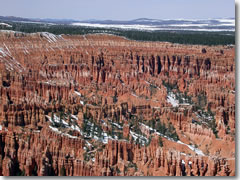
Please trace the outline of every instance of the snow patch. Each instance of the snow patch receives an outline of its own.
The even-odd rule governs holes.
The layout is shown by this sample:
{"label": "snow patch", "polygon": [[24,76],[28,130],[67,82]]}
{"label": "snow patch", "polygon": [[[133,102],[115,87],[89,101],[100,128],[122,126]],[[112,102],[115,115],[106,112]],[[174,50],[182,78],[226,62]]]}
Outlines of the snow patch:
{"label": "snow patch", "polygon": [[[60,121],[60,118],[54,114],[53,116],[53,120],[50,116],[46,116],[51,123],[54,124],[56,121],[56,123],[60,123],[61,122],[66,128],[69,128],[74,131],[78,131],[81,135],[83,134],[82,130],[77,126],[79,125],[74,124],[76,125],[71,124],[73,125],[70,125],[64,120],[63,119]],[[76,121],[77,119],[77,117],[73,115],[70,116],[73,117]],[[56,131],[56,128],[55,129]]]}
{"label": "snow patch", "polygon": [[5,26],[11,28],[13,26],[6,23],[0,23],[0,26]]}
{"label": "snow patch", "polygon": [[111,123],[120,129],[122,129],[122,125],[121,127],[120,125],[116,123]]}
{"label": "snow patch", "polygon": [[56,128],[51,126],[49,126],[50,129],[55,132],[62,135],[66,136],[70,138],[75,139],[77,138],[77,136],[73,136],[66,133],[63,133]]}
{"label": "snow patch", "polygon": [[73,130],[78,131],[82,136],[83,133],[80,128],[76,125],[72,125],[69,127]]}
{"label": "snow patch", "polygon": [[106,28],[110,28],[125,29],[131,29],[146,30],[155,30],[156,28],[157,27],[145,25],[137,25],[139,24],[134,25],[130,25],[116,24],[106,24],[90,23],[72,23],[72,25],[77,26],[95,27]]}
{"label": "snow patch", "polygon": [[135,142],[138,138],[139,140],[143,146],[144,145],[146,144],[144,143],[148,143],[149,140],[145,137],[136,133],[132,131],[130,131],[130,133],[134,139]]}
{"label": "snow patch", "polygon": [[175,93],[174,95],[171,91],[169,94],[168,92],[167,101],[167,102],[172,103],[170,104],[174,107],[178,107],[179,105],[179,101],[177,100],[176,99]]}
{"label": "snow patch", "polygon": [[138,98],[140,97],[135,94],[133,92],[131,95]]}
{"label": "snow patch", "polygon": [[60,132],[61,133],[58,129],[51,126],[48,127],[55,132]]}
{"label": "snow patch", "polygon": [[148,129],[153,131],[158,135],[163,137],[171,141],[175,142],[179,144],[185,145],[186,146],[197,154],[201,156],[205,156],[205,155],[200,149],[196,148],[191,145],[186,144],[179,140],[177,142],[173,140],[173,139],[166,136],[158,132],[157,131],[157,130],[150,127],[142,123],[139,124],[141,125]]}
{"label": "snow patch", "polygon": [[73,92],[79,96],[81,96],[81,93],[77,91],[75,91]]}
{"label": "snow patch", "polygon": [[62,38],[62,36],[58,36],[48,32],[41,32],[40,35],[41,36],[45,38],[45,40],[46,38],[49,43],[53,43],[57,41],[58,39]]}
{"label": "snow patch", "polygon": [[205,156],[205,155],[200,149],[196,148],[191,145],[186,144],[180,141],[177,141],[178,144],[186,145],[186,146],[197,154],[201,156]]}
{"label": "snow patch", "polygon": [[0,55],[1,53],[3,57],[5,57],[9,55],[3,48],[0,48]]}
{"label": "snow patch", "polygon": [[88,147],[92,147],[93,145],[92,144],[85,140],[85,142],[86,142]]}
{"label": "snow patch", "polygon": [[78,117],[74,115],[71,115],[71,117],[72,117],[76,120],[78,120]]}

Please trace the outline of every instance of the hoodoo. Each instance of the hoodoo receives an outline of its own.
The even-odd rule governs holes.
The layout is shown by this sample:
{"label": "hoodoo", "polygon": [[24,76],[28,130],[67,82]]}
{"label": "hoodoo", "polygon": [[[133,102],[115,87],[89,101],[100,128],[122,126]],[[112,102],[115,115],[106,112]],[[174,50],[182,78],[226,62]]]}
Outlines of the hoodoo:
{"label": "hoodoo", "polygon": [[54,35],[50,33],[34,33],[28,34],[12,31],[0,31],[0,175],[6,176],[17,175],[42,175],[94,176],[235,176],[235,49],[231,46],[182,45],[164,42],[133,41],[118,36],[103,34],[81,35]]}

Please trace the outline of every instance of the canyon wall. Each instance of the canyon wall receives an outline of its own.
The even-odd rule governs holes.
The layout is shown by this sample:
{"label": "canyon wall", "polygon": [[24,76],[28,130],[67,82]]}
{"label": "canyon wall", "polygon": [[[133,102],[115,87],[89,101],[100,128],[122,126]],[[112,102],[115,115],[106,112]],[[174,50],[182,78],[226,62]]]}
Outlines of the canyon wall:
{"label": "canyon wall", "polygon": [[0,175],[6,176],[17,175],[28,175],[107,176],[235,176],[235,50],[233,46],[218,46],[184,45],[161,42],[139,42],[112,35],[102,34],[77,36],[71,35],[55,35],[48,33],[40,33],[28,34],[10,31],[0,31],[0,171]]}

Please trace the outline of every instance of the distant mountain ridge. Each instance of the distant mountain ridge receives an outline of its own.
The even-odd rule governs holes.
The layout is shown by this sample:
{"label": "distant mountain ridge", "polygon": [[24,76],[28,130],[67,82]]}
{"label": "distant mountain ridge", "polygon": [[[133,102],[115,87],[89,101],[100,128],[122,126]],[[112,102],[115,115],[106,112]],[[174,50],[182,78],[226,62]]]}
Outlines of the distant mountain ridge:
{"label": "distant mountain ridge", "polygon": [[11,16],[0,16],[0,21],[7,21],[22,22],[37,22],[48,23],[52,23],[59,24],[59,23],[63,24],[67,24],[76,22],[80,22],[72,19],[57,19],[47,18],[43,19],[39,18],[26,18]]}
{"label": "distant mountain ridge", "polygon": [[85,20],[63,19],[53,19],[49,18],[45,19],[35,18],[25,18],[10,16],[0,16],[0,23],[1,21],[5,22],[8,21],[32,23],[43,23],[60,24],[80,26],[99,27],[109,28],[126,29],[132,29],[152,31],[159,30],[175,30],[206,31],[235,31],[235,18],[227,18],[205,19],[159,19],[141,18],[130,20],[101,20],[93,19]]}

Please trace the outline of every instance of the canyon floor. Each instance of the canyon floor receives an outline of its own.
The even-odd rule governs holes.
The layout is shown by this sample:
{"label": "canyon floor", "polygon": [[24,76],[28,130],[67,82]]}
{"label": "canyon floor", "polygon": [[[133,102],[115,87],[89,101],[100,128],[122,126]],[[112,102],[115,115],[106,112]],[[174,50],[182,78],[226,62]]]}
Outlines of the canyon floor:
{"label": "canyon floor", "polygon": [[86,176],[235,176],[235,46],[219,46],[187,45],[159,42],[135,41],[112,35],[103,34],[81,35],[55,35],[48,33],[25,33],[10,31],[0,31],[0,175],[5,176],[25,175]]}

